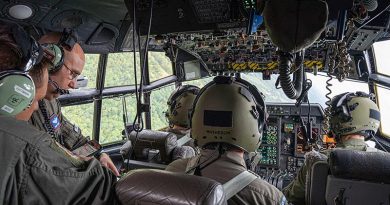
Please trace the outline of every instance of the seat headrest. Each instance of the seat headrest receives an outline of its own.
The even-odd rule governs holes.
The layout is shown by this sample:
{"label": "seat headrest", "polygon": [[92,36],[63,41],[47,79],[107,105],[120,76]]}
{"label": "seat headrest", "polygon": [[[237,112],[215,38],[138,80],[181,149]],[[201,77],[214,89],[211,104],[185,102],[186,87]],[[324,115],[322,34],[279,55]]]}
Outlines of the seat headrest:
{"label": "seat headrest", "polygon": [[115,188],[116,194],[119,200],[123,205],[128,204],[148,205],[152,204],[171,205],[182,205],[186,204],[197,205],[209,205],[214,204],[219,205],[226,204],[225,196],[222,185],[214,180],[198,176],[179,173],[175,173],[162,170],[145,169],[131,170],[129,173],[118,181]]}
{"label": "seat headrest", "polygon": [[359,179],[368,181],[381,182],[389,184],[390,182],[390,154],[383,152],[368,152],[351,150],[339,149],[340,150],[335,150],[330,153],[329,162],[331,172],[333,176],[344,178]]}
{"label": "seat headrest", "polygon": [[[130,133],[130,139],[132,142],[135,155],[137,159],[141,159],[145,158],[145,154],[144,149],[152,149],[159,150],[160,152],[161,161],[166,162],[171,162],[171,153],[173,149],[177,146],[177,139],[176,135],[168,132],[158,131],[144,129],[137,135],[134,131]],[[138,137],[137,141],[135,144],[136,136]]]}

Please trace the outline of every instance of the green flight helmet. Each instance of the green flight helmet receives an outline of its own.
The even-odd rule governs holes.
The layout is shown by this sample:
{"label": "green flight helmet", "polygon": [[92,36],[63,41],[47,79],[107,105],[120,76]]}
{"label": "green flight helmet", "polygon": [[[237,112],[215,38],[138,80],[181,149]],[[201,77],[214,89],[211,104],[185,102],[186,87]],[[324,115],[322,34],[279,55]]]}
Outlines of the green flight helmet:
{"label": "green flight helmet", "polygon": [[342,136],[353,134],[359,134],[364,136],[367,141],[372,135],[376,133],[380,125],[380,112],[378,106],[370,98],[371,96],[363,92],[350,93],[348,92],[335,96],[330,103],[331,107],[330,126],[330,131],[335,135],[337,140]]}
{"label": "green flight helmet", "polygon": [[239,148],[249,153],[257,150],[261,143],[263,127],[266,119],[266,107],[261,93],[252,85],[241,79],[229,77],[218,76],[211,82],[202,88],[194,103],[194,107],[191,116],[191,137],[196,141],[197,145],[202,147],[210,143],[216,143],[220,142],[229,144]]}
{"label": "green flight helmet", "polygon": [[193,103],[200,89],[196,86],[192,85],[185,85],[177,88],[170,96],[167,102],[168,108],[168,109],[165,113],[165,115],[168,121],[170,126],[177,125],[182,127],[189,128],[190,126],[189,119],[189,115],[193,106]]}

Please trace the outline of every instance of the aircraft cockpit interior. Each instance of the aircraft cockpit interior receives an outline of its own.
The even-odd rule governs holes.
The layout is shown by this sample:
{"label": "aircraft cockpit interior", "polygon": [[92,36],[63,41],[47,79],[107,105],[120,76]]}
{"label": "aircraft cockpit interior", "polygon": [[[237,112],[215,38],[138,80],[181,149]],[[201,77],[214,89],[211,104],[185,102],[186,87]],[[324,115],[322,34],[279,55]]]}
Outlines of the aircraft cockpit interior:
{"label": "aircraft cockpit interior", "polygon": [[[173,127],[167,116],[173,93],[179,87],[189,85],[202,88],[221,76],[228,78],[245,80],[257,89],[265,102],[263,106],[267,120],[262,128],[261,144],[256,151],[256,164],[250,170],[281,191],[292,182],[305,162],[305,155],[312,151],[330,150],[337,147],[336,139],[329,134],[331,98],[346,92],[365,92],[380,109],[380,127],[374,136],[366,142],[367,146],[375,148],[387,154],[390,148],[390,108],[387,104],[390,100],[390,29],[390,2],[386,0],[109,0],[50,0],[2,0],[0,4],[0,20],[17,23],[36,39],[52,32],[66,33],[75,37],[85,53],[85,64],[83,72],[77,78],[77,86],[59,97],[63,114],[69,121],[72,127],[102,146],[101,151],[108,154],[121,174],[138,169],[164,170],[173,160],[196,155],[199,149],[193,142],[190,132],[179,134],[166,131]],[[340,198],[345,193],[326,191],[318,198],[319,192],[306,196],[306,204],[350,204],[357,203],[345,201],[337,203],[326,197],[330,193]],[[389,190],[389,165],[377,166],[377,173],[385,175],[383,180],[368,175],[367,183],[382,183]],[[346,167],[341,161],[345,153],[337,152],[332,158],[334,164]],[[203,120],[211,124],[226,123],[223,119]],[[368,193],[383,189],[373,184]],[[377,158],[370,155],[361,157],[368,162]],[[390,204],[388,191],[386,200],[378,199],[382,204]],[[218,188],[214,187],[210,193],[218,193]],[[347,173],[337,170],[338,174],[342,175]],[[352,166],[349,173],[356,171]],[[387,159],[377,163],[385,163]]]}

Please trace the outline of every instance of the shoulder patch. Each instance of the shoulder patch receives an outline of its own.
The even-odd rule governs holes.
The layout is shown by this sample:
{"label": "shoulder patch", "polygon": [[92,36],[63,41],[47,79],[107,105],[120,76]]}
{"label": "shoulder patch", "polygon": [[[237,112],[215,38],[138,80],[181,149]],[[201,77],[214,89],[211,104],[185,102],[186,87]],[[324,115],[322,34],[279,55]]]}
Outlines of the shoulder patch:
{"label": "shoulder patch", "polygon": [[58,115],[54,114],[50,117],[50,123],[54,130],[58,130],[61,126],[61,123],[59,119]]}

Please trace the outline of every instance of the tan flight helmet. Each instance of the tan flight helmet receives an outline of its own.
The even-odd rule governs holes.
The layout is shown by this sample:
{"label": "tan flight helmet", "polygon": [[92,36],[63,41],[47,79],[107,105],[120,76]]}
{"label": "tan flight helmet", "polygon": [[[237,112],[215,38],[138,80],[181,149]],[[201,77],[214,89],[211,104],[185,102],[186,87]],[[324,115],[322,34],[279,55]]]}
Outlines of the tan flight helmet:
{"label": "tan flight helmet", "polygon": [[261,93],[252,85],[246,81],[237,78],[218,76],[211,82],[202,88],[194,103],[194,107],[191,116],[191,137],[196,141],[197,145],[202,147],[210,143],[220,142],[227,143],[248,152],[253,152],[257,150],[261,143],[262,133],[263,127],[266,120],[266,107]]}
{"label": "tan flight helmet", "polygon": [[348,92],[336,96],[332,99],[331,104],[330,130],[335,136],[337,141],[342,136],[353,134],[359,134],[365,136],[366,140],[370,139],[372,135],[376,133],[380,125],[380,113],[379,109],[375,103],[370,99],[371,96],[363,92],[359,92],[353,93]]}
{"label": "tan flight helmet", "polygon": [[167,102],[168,108],[168,109],[165,113],[165,115],[169,123],[170,127],[172,127],[176,125],[187,128],[191,127],[190,126],[189,119],[189,115],[193,106],[193,103],[200,89],[196,86],[192,85],[185,85],[177,88],[170,96]]}

